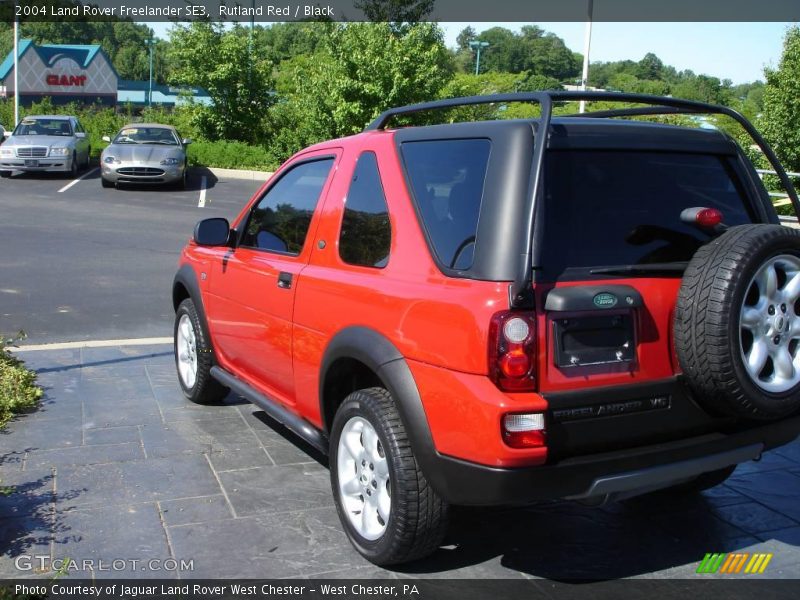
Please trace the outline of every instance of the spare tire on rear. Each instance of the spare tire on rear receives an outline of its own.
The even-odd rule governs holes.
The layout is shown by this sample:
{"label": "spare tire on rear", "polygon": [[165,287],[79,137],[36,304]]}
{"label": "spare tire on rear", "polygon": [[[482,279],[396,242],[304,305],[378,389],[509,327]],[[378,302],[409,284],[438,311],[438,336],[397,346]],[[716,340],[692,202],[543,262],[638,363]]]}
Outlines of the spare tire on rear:
{"label": "spare tire on rear", "polygon": [[758,224],[733,227],[698,250],[686,269],[676,305],[674,332],[676,352],[686,379],[698,402],[714,414],[763,420],[779,418],[800,409],[800,231],[777,225]]}

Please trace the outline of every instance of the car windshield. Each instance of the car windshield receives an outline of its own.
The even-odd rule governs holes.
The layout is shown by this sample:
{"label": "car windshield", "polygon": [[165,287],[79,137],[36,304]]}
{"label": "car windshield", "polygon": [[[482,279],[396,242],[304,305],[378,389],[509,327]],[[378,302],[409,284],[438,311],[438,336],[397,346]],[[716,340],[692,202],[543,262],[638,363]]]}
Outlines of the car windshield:
{"label": "car windshield", "polygon": [[38,135],[47,136],[72,136],[72,131],[71,126],[69,121],[65,119],[27,118],[21,121],[14,131],[14,135],[19,136],[23,135],[32,136]]}
{"label": "car windshield", "polygon": [[117,135],[113,141],[114,144],[149,144],[178,145],[178,141],[172,130],[164,127],[128,127],[121,130]]}

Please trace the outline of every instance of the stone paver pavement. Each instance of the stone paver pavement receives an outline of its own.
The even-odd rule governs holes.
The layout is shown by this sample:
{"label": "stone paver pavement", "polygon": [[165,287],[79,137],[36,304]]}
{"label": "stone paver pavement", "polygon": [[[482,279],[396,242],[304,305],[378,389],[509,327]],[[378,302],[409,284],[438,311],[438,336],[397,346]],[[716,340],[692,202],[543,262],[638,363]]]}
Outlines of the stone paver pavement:
{"label": "stone paver pavement", "polygon": [[[727,483],[694,498],[645,497],[595,508],[560,501],[522,510],[457,509],[443,549],[429,559],[390,571],[374,567],[352,550],[341,529],[331,496],[325,459],[249,403],[230,395],[221,406],[194,406],[184,400],[177,386],[170,346],[34,351],[22,356],[37,372],[47,395],[40,410],[14,420],[0,436],[0,478],[7,493],[0,498],[0,578],[38,576],[34,571],[17,568],[31,563],[27,556],[94,561],[95,570],[68,576],[202,578],[340,577],[547,578],[551,579],[641,577],[691,578],[705,552],[774,552],[766,577],[800,578],[800,442],[766,454],[760,462],[742,465]],[[193,561],[191,570],[157,571],[146,568],[149,560]],[[97,570],[102,563],[109,569],[112,560],[126,560],[123,570]]]}

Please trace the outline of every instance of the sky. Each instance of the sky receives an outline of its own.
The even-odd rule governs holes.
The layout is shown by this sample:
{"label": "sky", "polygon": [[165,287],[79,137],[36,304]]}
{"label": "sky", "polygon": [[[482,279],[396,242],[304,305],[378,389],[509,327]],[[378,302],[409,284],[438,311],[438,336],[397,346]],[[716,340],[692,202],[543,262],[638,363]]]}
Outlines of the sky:
{"label": "sky", "polygon": [[[764,66],[777,66],[780,58],[784,33],[791,23],[618,23],[594,22],[592,30],[590,61],[639,60],[648,52],[653,52],[665,63],[680,70],[689,69],[697,73],[730,79],[735,84],[763,79]],[[534,24],[561,37],[571,50],[583,53],[585,24],[575,22],[535,23]],[[526,23],[440,23],[445,32],[446,45],[455,48],[457,33],[470,24],[478,32],[496,26],[504,27],[516,31]],[[165,37],[171,23],[149,23],[158,37]],[[591,85],[591,71],[588,79]]]}

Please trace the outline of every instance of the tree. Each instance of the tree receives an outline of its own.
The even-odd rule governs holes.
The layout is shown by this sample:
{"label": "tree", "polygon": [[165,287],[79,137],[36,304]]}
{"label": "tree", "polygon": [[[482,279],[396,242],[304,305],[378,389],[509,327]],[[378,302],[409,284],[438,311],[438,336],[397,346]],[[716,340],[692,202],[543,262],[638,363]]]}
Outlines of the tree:
{"label": "tree", "polygon": [[224,139],[254,142],[261,137],[263,116],[274,100],[273,92],[274,84],[271,76],[272,64],[267,60],[249,51],[248,33],[240,25],[228,30],[220,23],[196,21],[187,26],[177,26],[170,31],[171,40],[170,55],[174,65],[174,83],[205,87],[214,103],[212,107],[197,107],[197,125],[208,139]]}
{"label": "tree", "polygon": [[435,0],[356,0],[355,7],[363,12],[367,19],[374,22],[409,23],[423,22],[433,9]]}
{"label": "tree", "polygon": [[470,48],[469,43],[475,40],[477,36],[475,29],[471,26],[466,26],[458,35],[456,39],[457,45],[458,50],[469,50]]}
{"label": "tree", "polygon": [[794,27],[788,29],[784,41],[782,55],[777,69],[765,68],[766,83],[763,94],[763,117],[758,121],[763,134],[773,147],[786,168],[791,171],[800,171],[800,28]]}
{"label": "tree", "polygon": [[270,127],[279,160],[303,146],[318,141],[352,134],[360,131],[385,108],[433,99],[452,75],[450,56],[444,45],[442,30],[433,23],[411,24],[403,35],[397,35],[389,23],[349,23],[335,25],[323,48],[308,60],[294,60],[285,66],[294,70],[287,82],[284,78],[281,84],[287,96],[270,111]]}
{"label": "tree", "polygon": [[647,53],[637,65],[636,74],[637,78],[645,80],[658,80],[662,79],[662,74],[664,67],[663,63],[654,53]]}

